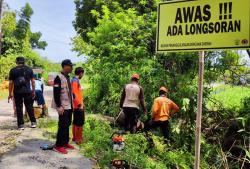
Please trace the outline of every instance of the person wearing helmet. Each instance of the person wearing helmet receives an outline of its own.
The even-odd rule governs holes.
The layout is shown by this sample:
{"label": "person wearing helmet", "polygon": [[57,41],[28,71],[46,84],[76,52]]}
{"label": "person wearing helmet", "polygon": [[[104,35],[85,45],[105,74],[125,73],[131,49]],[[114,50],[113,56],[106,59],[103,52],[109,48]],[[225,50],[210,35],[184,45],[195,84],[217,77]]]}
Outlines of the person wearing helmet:
{"label": "person wearing helmet", "polygon": [[147,114],[146,105],[145,106],[144,95],[143,87],[139,86],[139,75],[137,74],[133,74],[131,77],[131,83],[130,83],[126,85],[125,86],[122,93],[120,103],[120,108],[124,110],[123,111],[125,115],[125,122],[124,129],[125,127],[125,132],[135,133],[136,131],[138,119],[139,119],[140,115],[139,111],[140,107],[140,105],[144,112],[144,114]]}
{"label": "person wearing helmet", "polygon": [[145,125],[145,131],[149,131],[150,129],[160,127],[162,132],[165,139],[169,139],[169,121],[170,117],[179,111],[179,107],[171,100],[167,98],[168,89],[165,87],[161,87],[159,90],[159,97],[157,97],[154,101],[152,111],[152,119],[148,122]]}

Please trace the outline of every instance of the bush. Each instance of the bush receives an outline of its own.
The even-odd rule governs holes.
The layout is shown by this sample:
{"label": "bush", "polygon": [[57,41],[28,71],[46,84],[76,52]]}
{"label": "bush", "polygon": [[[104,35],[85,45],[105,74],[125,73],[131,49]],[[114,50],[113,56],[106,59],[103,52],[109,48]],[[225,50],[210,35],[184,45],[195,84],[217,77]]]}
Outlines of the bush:
{"label": "bush", "polygon": [[[150,149],[146,139],[143,134],[129,134],[124,136],[126,145],[124,151],[120,152],[113,152],[112,147],[111,141],[111,137],[112,133],[116,130],[111,128],[109,123],[100,118],[101,117],[97,115],[90,115],[86,120],[84,128],[84,143],[80,147],[83,154],[88,157],[96,159],[101,168],[107,168],[111,160],[115,158],[125,160],[132,166],[145,169],[157,169],[170,168],[191,169],[193,166],[194,157],[191,153],[181,149],[176,149],[171,146],[163,144],[163,139],[160,137],[154,135],[153,138],[156,145],[155,148]],[[204,160],[202,163],[203,168],[207,168],[207,164]]]}
{"label": "bush", "polygon": [[0,82],[4,80],[8,79],[10,69],[16,65],[15,62],[16,57],[15,55],[11,55],[7,57],[0,57]]}
{"label": "bush", "polygon": [[249,132],[249,136],[250,134],[250,97],[245,97],[247,98],[242,99],[242,107],[240,113],[241,118],[243,127],[245,127],[246,131]]}
{"label": "bush", "polygon": [[[84,143],[80,145],[80,152],[85,156],[96,160],[100,168],[108,168],[111,160],[115,159],[119,159],[126,160],[131,166],[135,168],[152,169],[174,168],[185,169],[189,169],[193,168],[193,164],[194,158],[191,153],[181,149],[174,148],[174,145],[169,145],[163,144],[163,138],[153,135],[153,139],[155,143],[155,147],[150,149],[147,141],[143,134],[129,134],[124,136],[125,140],[125,150],[121,152],[113,152],[112,147],[111,135],[119,129],[115,129],[111,128],[110,124],[98,115],[88,115],[84,127]],[[38,127],[45,129],[48,137],[53,139],[57,129],[57,122],[53,120],[43,119],[39,120]],[[205,159],[202,162],[202,168],[208,168]]]}

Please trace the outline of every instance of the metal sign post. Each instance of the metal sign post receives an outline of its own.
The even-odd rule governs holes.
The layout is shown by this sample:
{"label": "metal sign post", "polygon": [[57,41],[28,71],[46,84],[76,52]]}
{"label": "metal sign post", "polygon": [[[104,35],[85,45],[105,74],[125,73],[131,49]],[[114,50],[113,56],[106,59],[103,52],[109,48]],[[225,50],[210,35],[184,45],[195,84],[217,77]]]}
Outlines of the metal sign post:
{"label": "metal sign post", "polygon": [[201,51],[199,55],[199,71],[198,88],[198,95],[197,106],[196,123],[195,141],[195,165],[194,169],[199,169],[200,165],[200,149],[201,131],[201,123],[202,111],[203,93],[203,87],[204,69],[204,51]]}

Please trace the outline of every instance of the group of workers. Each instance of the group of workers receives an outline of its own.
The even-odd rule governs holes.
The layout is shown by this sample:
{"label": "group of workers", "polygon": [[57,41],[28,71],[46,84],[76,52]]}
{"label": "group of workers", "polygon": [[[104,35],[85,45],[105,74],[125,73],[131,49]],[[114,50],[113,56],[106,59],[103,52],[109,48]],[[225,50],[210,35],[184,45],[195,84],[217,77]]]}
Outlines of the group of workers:
{"label": "group of workers", "polygon": [[[127,83],[124,88],[121,96],[120,107],[123,111],[125,115],[125,123],[124,128],[126,133],[136,133],[138,121],[140,117],[140,106],[144,112],[145,115],[147,115],[147,111],[146,106],[144,99],[144,93],[143,89],[139,84],[139,82],[140,78],[138,74],[133,74],[131,77],[131,81],[128,85]],[[179,111],[179,107],[171,100],[167,98],[168,90],[166,87],[160,87],[159,92],[159,97],[157,97],[154,101],[152,108],[152,118],[145,123],[144,130],[147,131],[157,127],[160,127],[163,135],[165,139],[169,139],[169,120],[172,115]]]}
{"label": "group of workers", "polygon": [[[70,145],[69,130],[72,120],[73,115],[73,123],[72,130],[73,136],[72,140],[78,144],[81,144],[83,140],[83,136],[82,136],[85,117],[85,108],[83,96],[83,92],[80,81],[84,75],[84,69],[81,67],[77,67],[74,73],[75,75],[71,80],[70,75],[73,70],[73,63],[68,59],[61,62],[62,70],[55,78],[53,86],[53,91],[52,108],[57,110],[59,117],[57,136],[54,150],[60,153],[64,154],[68,153],[67,149],[74,149],[74,146]],[[14,98],[16,110],[18,128],[22,129],[24,128],[23,113],[23,101],[24,103],[30,119],[32,128],[36,128],[36,118],[35,120],[33,105],[34,99],[45,109],[45,102],[43,96],[43,84],[39,79],[35,79],[32,69],[25,65],[25,57],[17,57],[16,61],[17,65],[15,68],[11,69],[9,77],[9,95],[8,100]],[[121,95],[120,106],[125,115],[125,121],[124,129],[126,133],[135,133],[137,129],[137,123],[140,117],[140,107],[143,110],[145,115],[147,115],[147,110],[144,98],[144,90],[139,84],[140,78],[138,74],[133,74],[131,77],[131,82],[125,85]],[[165,139],[169,139],[169,123],[168,121],[172,115],[179,111],[179,107],[171,100],[167,98],[168,90],[165,86],[159,89],[159,96],[154,101],[152,109],[152,119],[147,121],[143,130],[148,131],[153,128],[160,127]]]}

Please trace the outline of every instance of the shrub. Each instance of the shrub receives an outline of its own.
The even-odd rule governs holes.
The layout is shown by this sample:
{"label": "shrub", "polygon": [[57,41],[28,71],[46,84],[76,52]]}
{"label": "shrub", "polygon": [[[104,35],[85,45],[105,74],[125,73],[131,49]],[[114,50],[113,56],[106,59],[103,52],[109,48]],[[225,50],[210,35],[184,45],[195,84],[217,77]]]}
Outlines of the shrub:
{"label": "shrub", "polygon": [[[163,139],[160,137],[154,135],[153,138],[156,145],[155,148],[150,149],[146,139],[143,134],[129,134],[124,136],[126,145],[124,151],[120,152],[113,152],[112,147],[111,140],[111,136],[113,132],[117,130],[111,128],[109,123],[95,115],[90,115],[86,120],[84,128],[84,143],[80,147],[83,154],[88,157],[96,159],[101,168],[107,168],[111,160],[115,158],[125,160],[132,166],[145,169],[154,169],[173,168],[178,167],[181,169],[192,169],[193,165],[194,156],[190,153],[180,149],[176,149],[171,146],[163,144]],[[207,166],[205,160],[201,166]]]}

